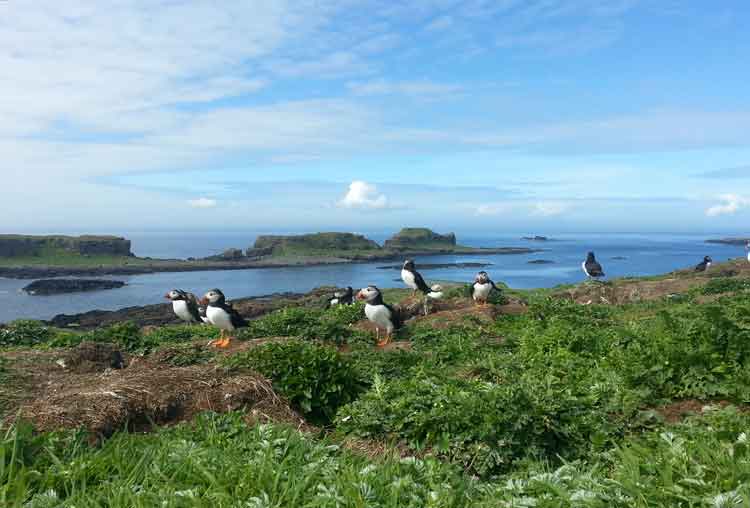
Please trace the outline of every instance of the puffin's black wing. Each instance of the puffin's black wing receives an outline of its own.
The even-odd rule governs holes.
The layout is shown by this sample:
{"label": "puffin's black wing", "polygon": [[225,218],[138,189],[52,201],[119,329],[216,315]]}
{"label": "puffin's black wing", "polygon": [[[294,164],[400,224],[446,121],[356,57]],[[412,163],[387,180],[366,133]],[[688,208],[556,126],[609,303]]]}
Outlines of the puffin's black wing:
{"label": "puffin's black wing", "polygon": [[196,322],[201,323],[203,322],[200,311],[199,306],[196,299],[194,295],[190,294],[186,301],[188,310],[190,314]]}
{"label": "puffin's black wing", "polygon": [[384,303],[383,304],[389,311],[391,315],[391,320],[396,330],[400,329],[403,323],[400,315],[391,305]]}
{"label": "puffin's black wing", "polygon": [[695,269],[693,269],[697,272],[701,272],[706,270],[706,265],[705,261],[704,261],[695,266]]}
{"label": "puffin's black wing", "polygon": [[431,292],[431,288],[427,286],[427,285],[419,272],[415,271],[413,271],[414,279],[416,285],[419,290],[426,294],[430,292]]}
{"label": "puffin's black wing", "polygon": [[232,325],[236,328],[242,328],[248,326],[248,322],[231,306],[225,303],[221,307],[224,311],[228,313],[230,317]]}
{"label": "puffin's black wing", "polygon": [[499,292],[501,292],[501,289],[496,286],[494,282],[490,279],[488,279],[488,282],[491,284],[492,288]]}

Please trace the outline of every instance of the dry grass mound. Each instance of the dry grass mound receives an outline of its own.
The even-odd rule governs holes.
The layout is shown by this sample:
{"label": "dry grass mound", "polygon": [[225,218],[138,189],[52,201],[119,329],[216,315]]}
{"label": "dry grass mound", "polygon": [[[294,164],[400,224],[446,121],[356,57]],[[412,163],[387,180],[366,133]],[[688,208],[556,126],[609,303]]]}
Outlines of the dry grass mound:
{"label": "dry grass mound", "polygon": [[232,375],[212,364],[183,367],[170,366],[144,358],[132,358],[127,368],[115,369],[108,367],[95,371],[83,372],[52,363],[47,352],[45,362],[24,362],[24,368],[36,370],[29,378],[32,384],[28,388],[28,398],[21,402],[17,412],[11,413],[29,421],[40,431],[82,427],[89,431],[94,439],[106,437],[120,429],[145,430],[156,424],[168,424],[190,419],[199,412],[208,410],[220,412],[244,409],[251,420],[282,422],[301,428],[307,427],[300,415],[291,409],[287,401],[275,393],[270,382],[261,375]]}

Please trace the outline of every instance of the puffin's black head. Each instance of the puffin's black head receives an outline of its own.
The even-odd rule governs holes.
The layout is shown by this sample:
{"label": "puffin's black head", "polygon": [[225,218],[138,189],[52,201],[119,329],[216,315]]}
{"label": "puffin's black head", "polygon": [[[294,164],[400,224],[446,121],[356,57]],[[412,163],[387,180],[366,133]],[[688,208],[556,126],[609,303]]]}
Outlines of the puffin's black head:
{"label": "puffin's black head", "polygon": [[710,263],[712,262],[712,258],[709,256],[705,256],[703,261],[705,262],[703,263]]}
{"label": "puffin's black head", "polygon": [[415,264],[413,260],[409,259],[408,259],[404,262],[403,269],[409,271],[414,271],[415,269]]}
{"label": "puffin's black head", "polygon": [[587,257],[587,261],[595,261],[595,257],[594,252],[588,252]]}
{"label": "puffin's black head", "polygon": [[201,305],[215,305],[217,304],[222,305],[225,301],[225,297],[220,289],[211,289],[206,293],[201,301]]}
{"label": "puffin's black head", "polygon": [[174,289],[165,294],[165,298],[174,301],[188,301],[188,296],[186,292],[182,290],[178,289]]}
{"label": "puffin's black head", "polygon": [[481,271],[476,274],[475,278],[475,282],[482,284],[486,284],[489,279],[489,277],[486,271]]}
{"label": "puffin's black head", "polygon": [[353,288],[351,286],[347,286],[346,291],[346,295],[352,295],[353,293]]}
{"label": "puffin's black head", "polygon": [[366,302],[372,302],[376,300],[381,296],[381,292],[375,285],[370,285],[365,288],[363,288],[358,292],[357,297],[358,300],[363,300]]}

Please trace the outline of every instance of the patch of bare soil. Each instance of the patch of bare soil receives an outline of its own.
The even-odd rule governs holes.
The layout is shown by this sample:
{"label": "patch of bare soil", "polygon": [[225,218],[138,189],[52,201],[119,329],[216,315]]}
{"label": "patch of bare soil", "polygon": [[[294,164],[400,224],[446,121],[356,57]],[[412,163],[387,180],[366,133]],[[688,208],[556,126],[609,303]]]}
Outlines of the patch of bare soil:
{"label": "patch of bare soil", "polygon": [[[695,399],[684,399],[686,400],[675,401],[666,405],[653,408],[658,413],[669,423],[677,423],[689,416],[700,415],[704,412],[706,408],[723,408],[733,404],[725,400],[713,401],[703,401]],[[747,408],[740,408],[740,410],[747,410]]]}
{"label": "patch of bare soil", "polygon": [[[155,424],[167,424],[188,420],[201,411],[210,410],[218,412],[246,409],[250,420],[284,422],[305,431],[309,428],[300,415],[290,408],[289,403],[275,393],[270,382],[261,375],[231,374],[213,364],[176,367],[145,357],[129,358],[123,369],[111,367],[111,356],[102,353],[105,348],[92,355],[92,349],[85,347],[67,352],[28,352],[24,355],[17,355],[13,362],[27,373],[26,399],[21,401],[17,411],[5,413],[10,417],[16,414],[33,423],[39,431],[48,431],[63,428],[86,428],[96,440],[124,428],[146,430]],[[64,366],[58,359],[65,358]],[[86,364],[86,369],[76,368]]]}
{"label": "patch of bare soil", "polygon": [[[713,278],[722,277],[750,277],[750,264],[745,260],[734,260],[715,265],[707,272],[697,273],[691,270],[682,270],[673,272],[662,278],[645,280],[629,279],[619,279],[603,282],[584,282],[572,288],[562,290],[556,293],[557,297],[570,299],[581,304],[606,304],[613,305],[660,299],[669,295],[684,293],[695,287],[704,285]],[[709,301],[716,298],[705,298]]]}

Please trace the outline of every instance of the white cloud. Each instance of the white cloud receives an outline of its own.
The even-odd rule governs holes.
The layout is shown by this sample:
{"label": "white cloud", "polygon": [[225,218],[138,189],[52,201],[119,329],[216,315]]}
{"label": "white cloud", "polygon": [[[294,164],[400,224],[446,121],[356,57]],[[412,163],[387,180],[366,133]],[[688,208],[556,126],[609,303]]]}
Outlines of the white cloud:
{"label": "white cloud", "polygon": [[346,194],[343,199],[339,202],[339,206],[345,208],[370,210],[387,208],[389,205],[387,197],[383,194],[378,194],[376,185],[358,180],[352,181]]}
{"label": "white cloud", "polygon": [[710,217],[715,217],[723,215],[732,215],[736,213],[741,209],[750,205],[750,198],[749,198],[734,194],[726,194],[719,197],[719,198],[723,203],[712,206],[705,211],[706,215]]}
{"label": "white cloud", "polygon": [[562,215],[570,209],[570,205],[560,202],[538,202],[533,207],[531,213],[532,216],[546,217],[550,217]]}
{"label": "white cloud", "polygon": [[192,200],[188,200],[189,206],[193,208],[204,209],[215,208],[217,205],[217,201],[209,198],[202,197],[197,199]]}
{"label": "white cloud", "polygon": [[426,31],[441,31],[447,29],[453,25],[453,18],[450,16],[440,16],[429,23],[425,28]]}
{"label": "white cloud", "polygon": [[386,95],[405,95],[426,98],[430,97],[451,95],[462,91],[463,87],[455,84],[438,83],[427,80],[405,81],[393,81],[381,79],[363,82],[353,82],[347,83],[347,87],[354,95],[363,96]]}
{"label": "white cloud", "polygon": [[512,211],[514,207],[507,203],[487,203],[477,206],[475,209],[475,215],[480,216],[494,216],[498,215]]}

